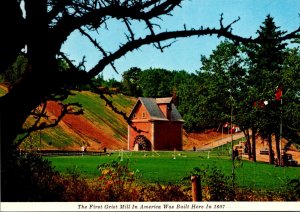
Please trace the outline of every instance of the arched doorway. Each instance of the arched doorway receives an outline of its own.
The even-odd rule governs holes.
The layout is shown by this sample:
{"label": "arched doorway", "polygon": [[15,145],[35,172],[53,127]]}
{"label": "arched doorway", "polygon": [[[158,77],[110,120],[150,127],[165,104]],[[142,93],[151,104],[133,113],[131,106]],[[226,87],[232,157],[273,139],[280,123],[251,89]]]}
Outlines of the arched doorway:
{"label": "arched doorway", "polygon": [[134,144],[134,150],[137,151],[142,150],[147,151],[151,151],[151,142],[143,135],[139,135],[135,137]]}

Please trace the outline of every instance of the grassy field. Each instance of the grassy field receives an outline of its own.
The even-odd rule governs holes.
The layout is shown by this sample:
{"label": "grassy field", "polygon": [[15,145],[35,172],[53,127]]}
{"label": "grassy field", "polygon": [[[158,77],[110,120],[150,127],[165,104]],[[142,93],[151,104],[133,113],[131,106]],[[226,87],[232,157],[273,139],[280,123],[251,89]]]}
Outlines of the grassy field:
{"label": "grassy field", "polygon": [[[99,176],[99,172],[96,167],[100,164],[110,162],[114,160],[126,162],[128,161],[130,169],[141,174],[143,180],[150,182],[159,182],[163,184],[172,183],[180,183],[182,178],[189,176],[189,175],[193,168],[198,167],[215,166],[229,176],[232,172],[232,162],[227,153],[216,150],[208,153],[207,151],[201,152],[175,152],[175,157],[173,152],[115,152],[109,156],[105,155],[93,156],[83,155],[85,156],[70,156],[48,157],[46,158],[54,165],[56,169],[62,173],[77,172],[86,177],[91,178],[95,178]],[[291,179],[300,178],[299,174],[300,168],[298,167],[277,167],[264,163],[255,163],[243,160],[236,165],[235,172],[238,186],[259,189],[268,189],[275,190],[281,186],[286,184],[287,179]]]}

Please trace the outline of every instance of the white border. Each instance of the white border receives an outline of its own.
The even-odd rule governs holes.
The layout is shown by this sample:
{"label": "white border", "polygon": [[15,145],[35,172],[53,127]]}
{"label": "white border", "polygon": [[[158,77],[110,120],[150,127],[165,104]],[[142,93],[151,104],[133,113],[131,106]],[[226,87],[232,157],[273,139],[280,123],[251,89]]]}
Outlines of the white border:
{"label": "white border", "polygon": [[28,202],[2,202],[0,210],[3,211],[72,211],[300,211],[300,202],[67,202],[36,202],[32,203]]}

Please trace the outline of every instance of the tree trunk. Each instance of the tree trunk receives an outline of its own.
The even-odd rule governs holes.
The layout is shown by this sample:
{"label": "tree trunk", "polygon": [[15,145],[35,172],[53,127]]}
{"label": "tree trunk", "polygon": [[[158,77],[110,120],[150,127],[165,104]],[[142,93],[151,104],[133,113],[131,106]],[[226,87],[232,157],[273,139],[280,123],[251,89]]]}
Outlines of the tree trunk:
{"label": "tree trunk", "polygon": [[281,155],[280,144],[281,140],[280,142],[280,136],[277,134],[275,134],[276,149],[277,160],[279,164],[281,160]]}
{"label": "tree trunk", "polygon": [[1,133],[2,153],[15,149],[17,144],[14,142],[18,135],[18,134],[22,133],[22,126],[33,109],[35,109],[47,96],[51,91],[55,83],[54,76],[50,74],[56,71],[56,59],[50,44],[49,39],[47,12],[47,1],[45,0],[36,1],[32,0],[25,1],[27,26],[31,36],[28,37],[27,51],[28,59],[27,69],[21,80],[14,85],[8,94],[0,98]]}
{"label": "tree trunk", "polygon": [[76,72],[73,70],[69,72],[65,70],[64,72],[59,71],[57,64],[56,55],[60,47],[54,44],[56,39],[50,35],[48,23],[47,8],[47,0],[41,0],[37,1],[33,0],[29,0],[25,2],[27,27],[30,34],[27,40],[27,56],[28,60],[27,69],[19,82],[16,83],[6,95],[0,98],[0,135],[1,153],[6,154],[17,147],[17,144],[13,142],[22,131],[22,126],[25,122],[31,111],[50,98],[58,94],[65,97],[64,88],[80,81],[84,81],[89,79],[85,73],[81,71]]}
{"label": "tree trunk", "polygon": [[1,149],[4,154],[16,148],[16,143],[13,142],[17,138],[18,134],[22,133],[22,127],[27,118],[30,114],[32,110],[38,106],[41,102],[41,97],[40,92],[42,89],[37,82],[30,80],[25,83],[21,83],[13,87],[9,92],[9,93],[2,97],[0,97],[0,116],[1,124],[0,129],[1,133],[0,135]]}
{"label": "tree trunk", "polygon": [[253,161],[256,162],[256,129],[253,125],[252,127],[252,151]]}
{"label": "tree trunk", "polygon": [[272,134],[269,134],[268,137],[269,153],[269,162],[270,164],[274,164],[274,156],[272,146]]}
{"label": "tree trunk", "polygon": [[250,136],[249,129],[247,129],[243,131],[246,138],[246,145],[245,143],[248,153],[247,151],[248,155],[248,159],[250,160],[252,158],[252,154],[251,145]]}

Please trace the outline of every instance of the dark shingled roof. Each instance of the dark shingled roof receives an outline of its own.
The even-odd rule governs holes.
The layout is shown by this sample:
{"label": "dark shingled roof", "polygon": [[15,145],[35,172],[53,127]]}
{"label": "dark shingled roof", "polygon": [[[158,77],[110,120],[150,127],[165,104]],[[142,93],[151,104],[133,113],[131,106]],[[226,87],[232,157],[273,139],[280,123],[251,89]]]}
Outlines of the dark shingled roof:
{"label": "dark shingled roof", "polygon": [[173,103],[172,104],[171,119],[171,121],[179,121],[184,122],[184,121],[177,109]]}
{"label": "dark shingled roof", "polygon": [[177,121],[183,122],[184,121],[175,106],[172,102],[172,97],[162,98],[150,98],[140,97],[138,100],[131,113],[130,116],[130,118],[132,114],[139,101],[143,104],[149,113],[150,115],[150,119],[153,120],[169,121],[166,117],[165,116],[159,107],[158,104],[166,104],[171,103],[172,108],[171,115],[171,119],[170,121]]}
{"label": "dark shingled roof", "polygon": [[139,99],[141,102],[146,108],[149,113],[152,120],[168,120],[164,115],[163,113],[158,106],[156,102],[155,98],[148,98],[140,97]]}

